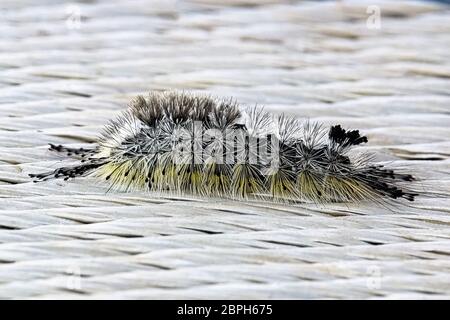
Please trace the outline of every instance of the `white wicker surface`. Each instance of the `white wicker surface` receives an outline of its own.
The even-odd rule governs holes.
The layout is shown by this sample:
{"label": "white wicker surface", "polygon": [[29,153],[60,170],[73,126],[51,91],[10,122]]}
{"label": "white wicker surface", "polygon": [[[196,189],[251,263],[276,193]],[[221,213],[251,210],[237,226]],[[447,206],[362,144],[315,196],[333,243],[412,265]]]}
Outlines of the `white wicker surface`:
{"label": "white wicker surface", "polygon": [[[432,2],[374,1],[303,2],[270,0],[116,1],[86,1],[73,5],[57,0],[4,0],[0,1],[0,204],[0,298],[282,298],[450,298],[450,174],[450,15],[447,7]],[[107,187],[88,179],[33,184],[26,174],[57,167],[60,157],[45,150],[49,143],[83,146],[94,140],[102,125],[126,106],[133,94],[162,89],[183,89],[235,97],[240,103],[265,105],[267,109],[359,129],[370,138],[366,149],[376,152],[380,160],[392,160],[394,165],[405,167],[423,179],[419,186],[429,194],[411,203],[389,209],[369,204],[295,205],[168,197],[134,193],[106,193]],[[381,29],[367,28],[367,7],[375,2],[381,9]]]}

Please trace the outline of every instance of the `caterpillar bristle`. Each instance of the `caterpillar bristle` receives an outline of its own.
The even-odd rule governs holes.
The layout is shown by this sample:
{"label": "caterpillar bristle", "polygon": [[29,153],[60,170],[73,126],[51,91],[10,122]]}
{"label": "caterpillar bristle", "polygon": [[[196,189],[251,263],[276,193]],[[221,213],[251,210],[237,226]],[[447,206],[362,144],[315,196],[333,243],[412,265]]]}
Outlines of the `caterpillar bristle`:
{"label": "caterpillar bristle", "polygon": [[413,175],[401,173],[372,162],[369,156],[349,153],[352,147],[368,142],[367,137],[361,135],[358,130],[346,130],[337,124],[326,130],[319,124],[283,115],[274,116],[259,107],[242,108],[233,100],[222,100],[207,96],[176,92],[153,92],[146,96],[138,96],[130,104],[128,109],[106,125],[96,145],[92,148],[72,148],[50,144],[50,150],[64,154],[80,161],[77,165],[62,167],[49,172],[29,175],[37,181],[59,178],[69,179],[84,176],[92,176],[109,183],[111,189],[128,191],[137,190],[164,192],[179,194],[190,194],[206,197],[222,197],[236,199],[258,198],[279,201],[311,201],[317,203],[341,201],[378,201],[401,198],[412,201],[417,194],[406,190],[404,186],[414,180]]}

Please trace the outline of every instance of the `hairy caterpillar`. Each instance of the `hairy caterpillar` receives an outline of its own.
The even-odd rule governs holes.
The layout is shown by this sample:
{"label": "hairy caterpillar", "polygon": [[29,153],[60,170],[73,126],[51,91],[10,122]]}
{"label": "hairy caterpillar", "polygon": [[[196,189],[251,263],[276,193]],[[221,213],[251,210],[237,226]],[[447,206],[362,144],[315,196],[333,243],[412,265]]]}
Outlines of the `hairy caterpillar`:
{"label": "hairy caterpillar", "polygon": [[206,96],[175,92],[158,92],[134,98],[126,111],[106,125],[96,147],[75,149],[50,144],[50,150],[64,153],[68,156],[79,160],[79,164],[59,168],[50,172],[29,175],[37,181],[58,178],[68,179],[83,176],[93,176],[109,182],[113,189],[157,191],[213,197],[222,197],[238,199],[253,197],[276,200],[312,201],[318,203],[334,201],[354,201],[404,198],[413,201],[416,194],[405,190],[402,184],[415,180],[411,175],[398,173],[372,162],[370,156],[348,154],[352,147],[367,142],[367,138],[360,135],[358,130],[348,131],[337,125],[325,130],[322,126],[283,115],[274,116],[257,107],[242,110],[234,100],[222,100]]}

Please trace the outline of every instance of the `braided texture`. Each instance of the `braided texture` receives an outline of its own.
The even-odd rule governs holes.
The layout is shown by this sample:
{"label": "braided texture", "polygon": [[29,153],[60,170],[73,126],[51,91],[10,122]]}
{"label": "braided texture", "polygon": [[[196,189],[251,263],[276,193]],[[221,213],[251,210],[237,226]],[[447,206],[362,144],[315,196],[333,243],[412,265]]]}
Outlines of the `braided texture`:
{"label": "braided texture", "polygon": [[[265,0],[95,1],[35,0],[1,0],[0,5],[0,247],[0,298],[54,298],[95,299],[99,298],[178,299],[261,299],[324,298],[337,299],[450,298],[450,93],[449,10],[438,2],[386,0],[304,1]],[[130,104],[129,109],[150,104],[149,92],[157,96],[166,89],[203,97],[234,97],[235,101],[224,100],[228,108],[238,102],[240,114],[257,104],[272,115],[297,119],[301,129],[293,134],[303,136],[308,118],[311,130],[316,122],[321,124],[323,135],[319,145],[330,146],[329,131],[341,142],[343,134],[357,129],[369,142],[351,146],[346,154],[354,166],[361,155],[371,154],[370,165],[384,165],[383,169],[415,176],[415,182],[384,177],[405,192],[419,193],[413,202],[377,194],[378,201],[390,200],[394,205],[376,205],[373,201],[297,202],[270,201],[203,197],[130,187],[129,192],[110,190],[112,181],[88,174],[99,169],[103,160],[92,161],[103,141],[101,133],[110,119],[118,119],[136,95],[143,95],[144,102]],[[381,10],[381,29],[367,29],[368,7],[377,4]],[[64,169],[57,178],[34,184],[28,175],[42,173],[81,165],[80,170]]]}

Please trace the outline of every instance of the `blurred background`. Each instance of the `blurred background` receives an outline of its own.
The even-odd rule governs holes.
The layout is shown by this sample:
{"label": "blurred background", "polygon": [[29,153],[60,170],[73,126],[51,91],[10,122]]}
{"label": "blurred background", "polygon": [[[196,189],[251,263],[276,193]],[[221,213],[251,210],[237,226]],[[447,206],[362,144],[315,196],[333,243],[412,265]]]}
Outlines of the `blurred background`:
{"label": "blurred background", "polygon": [[[0,126],[8,130],[33,128],[33,121],[40,121],[40,129],[52,128],[57,136],[64,135],[57,128],[71,126],[70,134],[85,141],[91,141],[102,124],[125,107],[127,102],[136,94],[151,90],[175,89],[201,91],[220,96],[234,96],[240,103],[265,105],[271,111],[286,112],[327,122],[341,121],[345,125],[370,129],[378,126],[380,121],[402,121],[393,117],[364,120],[356,116],[386,116],[392,114],[400,104],[425,104],[431,98],[439,104],[447,104],[449,65],[449,7],[434,1],[296,1],[269,0],[113,1],[89,1],[71,2],[55,0],[29,1],[3,0],[0,4],[0,104]],[[387,143],[399,142],[395,138],[381,135],[373,137]],[[407,136],[402,132],[399,136],[406,142],[422,136]],[[422,117],[410,121],[426,121]]]}

